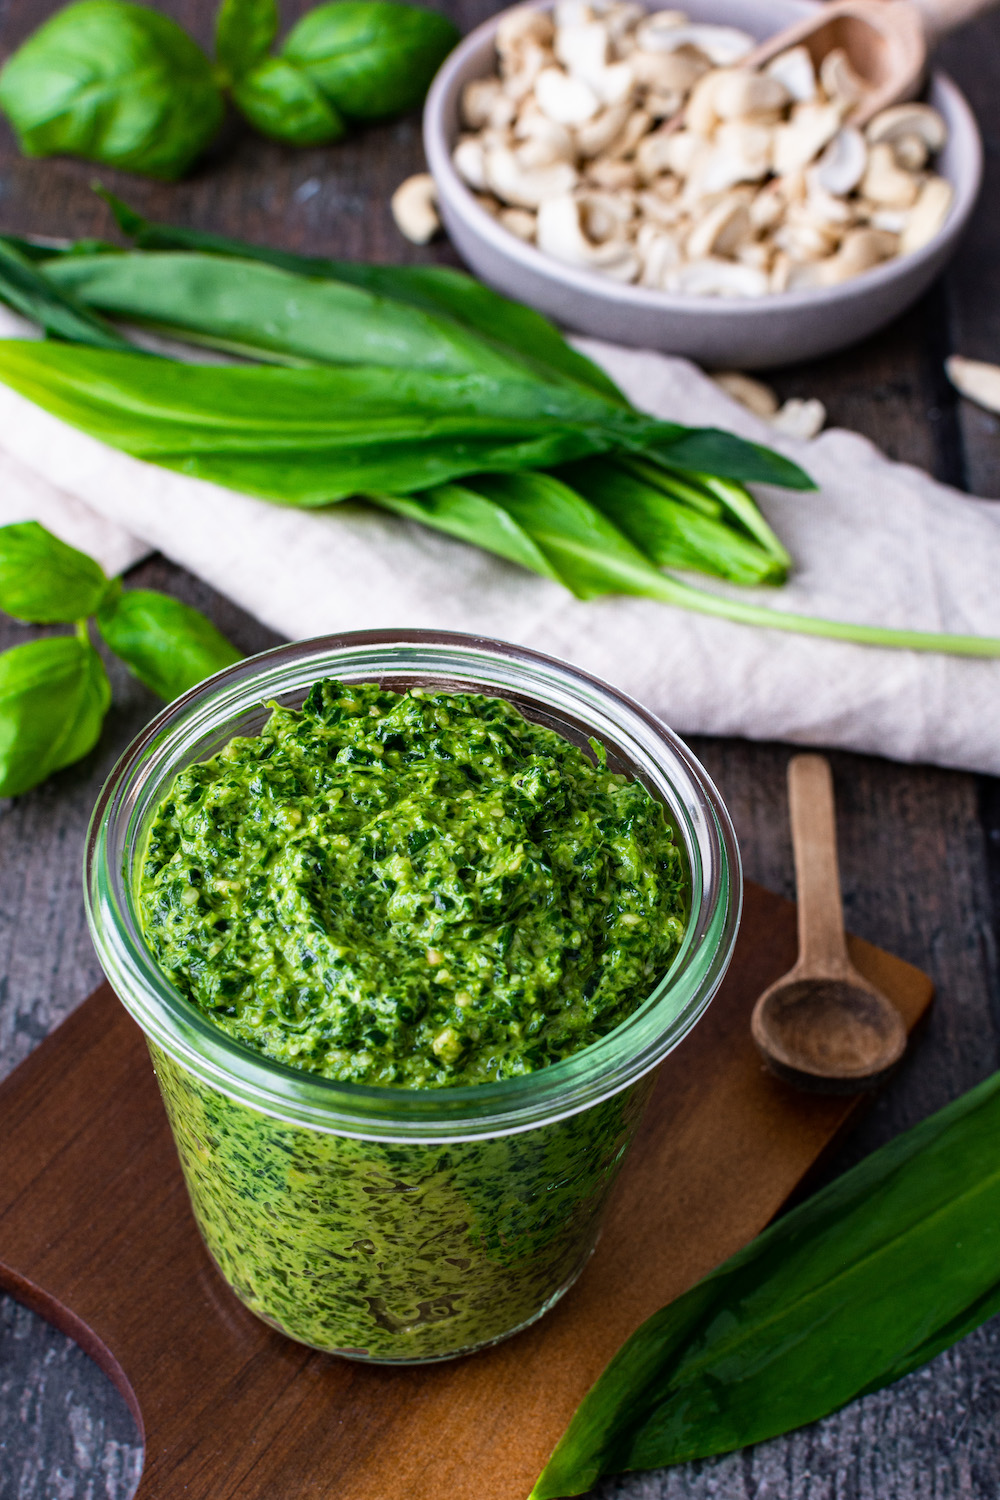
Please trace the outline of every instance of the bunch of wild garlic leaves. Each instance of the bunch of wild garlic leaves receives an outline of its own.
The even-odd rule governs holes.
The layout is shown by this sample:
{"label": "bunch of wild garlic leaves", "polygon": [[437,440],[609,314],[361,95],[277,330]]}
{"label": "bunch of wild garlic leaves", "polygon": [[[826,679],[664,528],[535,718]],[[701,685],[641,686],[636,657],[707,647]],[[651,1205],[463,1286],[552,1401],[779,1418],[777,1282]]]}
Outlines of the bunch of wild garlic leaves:
{"label": "bunch of wild garlic leaves", "polygon": [[[194,231],[153,226],[117,203],[119,222],[136,243],[131,251],[89,241],[58,251],[11,238],[0,239],[0,299],[43,326],[48,341],[0,343],[0,379],[59,417],[132,455],[280,504],[310,508],[356,497],[479,546],[558,582],[583,599],[611,593],[637,595],[750,624],[868,643],[989,656],[1000,654],[999,640],[877,628],[786,613],[696,587],[664,569],[699,572],[742,585],[781,584],[791,561],[745,486],[757,481],[804,490],[815,487],[802,469],[779,454],[721,431],[657,421],[634,409],[599,368],[572,349],[548,321],[458,272],[436,267],[392,267],[309,259]],[[137,351],[114,321],[241,356],[249,364],[196,367]]]}

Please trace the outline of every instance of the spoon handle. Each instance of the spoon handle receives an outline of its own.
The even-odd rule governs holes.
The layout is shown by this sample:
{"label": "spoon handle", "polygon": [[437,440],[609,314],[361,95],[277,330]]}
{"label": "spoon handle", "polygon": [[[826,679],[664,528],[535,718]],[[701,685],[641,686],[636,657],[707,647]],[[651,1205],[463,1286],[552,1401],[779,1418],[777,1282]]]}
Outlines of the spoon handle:
{"label": "spoon handle", "polygon": [[921,15],[929,47],[935,46],[940,38],[995,7],[999,0],[913,0]]}
{"label": "spoon handle", "polygon": [[799,958],[797,967],[807,974],[829,978],[846,977],[849,967],[844,930],[837,853],[833,788],[830,767],[825,757],[813,753],[793,756],[788,768],[788,792],[798,900]]}

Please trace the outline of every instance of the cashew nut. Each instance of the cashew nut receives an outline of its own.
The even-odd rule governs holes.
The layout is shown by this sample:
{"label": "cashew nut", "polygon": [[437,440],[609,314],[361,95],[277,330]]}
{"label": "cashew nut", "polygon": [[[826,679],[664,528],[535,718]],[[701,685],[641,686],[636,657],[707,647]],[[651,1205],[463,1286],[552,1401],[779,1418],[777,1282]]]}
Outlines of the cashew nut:
{"label": "cashew nut", "polygon": [[524,165],[512,149],[504,147],[495,147],[486,151],[484,158],[484,170],[487,183],[501,201],[516,207],[537,208],[548,198],[571,191],[577,180],[577,171],[570,163],[560,162],[532,168]]}
{"label": "cashew nut", "polygon": [[916,203],[908,216],[900,238],[900,253],[908,254],[920,249],[934,237],[944,225],[951,206],[953,194],[950,184],[942,178],[932,177],[923,185]]}
{"label": "cashew nut", "polygon": [[441,227],[436,207],[436,191],[433,178],[426,172],[408,177],[394,192],[390,201],[391,211],[398,229],[407,239],[416,244],[426,244]]}
{"label": "cashew nut", "polygon": [[853,191],[863,179],[868,163],[868,150],[862,135],[856,128],[848,125],[841,128],[824,150],[815,168],[815,179],[824,192],[834,195],[845,196]]}
{"label": "cashew nut", "polygon": [[939,113],[930,106],[919,103],[907,103],[888,108],[877,115],[868,125],[866,133],[870,143],[894,142],[905,136],[918,135],[923,140],[928,152],[934,154],[943,149],[947,139],[947,127]]}
{"label": "cashew nut", "polygon": [[908,207],[915,202],[918,192],[918,185],[914,177],[897,165],[891,145],[879,142],[871,147],[867,167],[860,185],[861,195],[876,203],[894,207]]}
{"label": "cashew nut", "polygon": [[498,76],[468,82],[461,97],[462,133],[453,151],[456,171],[481,204],[511,233],[563,261],[623,280],[695,295],[754,296],[791,289],[835,285],[896,255],[913,252],[939,232],[948,215],[952,190],[928,163],[945,142],[945,122],[925,104],[905,104],[880,112],[863,133],[845,121],[865,87],[843,49],[833,48],[816,64],[805,46],[794,47],[753,71],[744,64],[754,39],[733,28],[691,22],[681,11],[644,12],[636,0],[557,0],[551,14],[522,6],[504,15],[497,34]]}
{"label": "cashew nut", "polygon": [[972,360],[953,354],[945,362],[946,371],[952,383],[960,393],[990,411],[1000,413],[1000,367],[986,362]]}
{"label": "cashew nut", "polygon": [[594,220],[601,217],[599,209],[568,194],[548,198],[540,207],[537,218],[537,242],[540,249],[557,259],[569,264],[600,271],[616,280],[627,282],[633,281],[639,272],[639,261],[632,246],[622,233],[609,235],[602,239],[591,238]]}

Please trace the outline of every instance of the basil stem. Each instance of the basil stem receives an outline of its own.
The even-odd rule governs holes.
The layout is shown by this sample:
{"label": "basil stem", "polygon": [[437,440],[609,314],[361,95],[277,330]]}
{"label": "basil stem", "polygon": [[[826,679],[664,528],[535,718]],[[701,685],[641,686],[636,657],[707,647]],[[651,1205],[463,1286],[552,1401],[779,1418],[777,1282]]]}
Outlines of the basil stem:
{"label": "basil stem", "polygon": [[1000,1072],[982,1084],[872,1155],[791,1212],[695,1286],[645,1322],[616,1355],[582,1403],[532,1491],[531,1500],[549,1500],[586,1493],[601,1475],[674,1464],[730,1451],[800,1427],[915,1370],[1000,1309]]}

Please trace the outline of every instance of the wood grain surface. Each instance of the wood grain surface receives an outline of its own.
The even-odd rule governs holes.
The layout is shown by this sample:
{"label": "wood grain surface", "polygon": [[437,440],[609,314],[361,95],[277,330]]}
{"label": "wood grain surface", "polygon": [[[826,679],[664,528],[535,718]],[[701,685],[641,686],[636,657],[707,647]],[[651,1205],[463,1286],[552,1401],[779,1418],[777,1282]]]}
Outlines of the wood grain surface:
{"label": "wood grain surface", "polygon": [[[827,1170],[837,1172],[979,1080],[1000,1064],[1000,781],[836,753],[833,759],[847,926],[930,972],[939,994],[923,1042]],[[944,376],[943,359],[952,350],[976,358],[1000,358],[1000,90],[1000,19],[994,16],[949,39],[941,58],[976,109],[986,143],[986,183],[969,235],[947,274],[919,305],[880,335],[836,357],[771,375],[782,395],[821,396],[833,422],[864,432],[891,454],[981,496],[1000,497],[1000,421],[957,397]],[[996,1500],[1000,1485],[1000,1320],[995,1320],[922,1371],[804,1431],[719,1460],[607,1481],[595,1493],[603,1500]],[[121,749],[156,709],[156,700],[114,665],[115,702],[99,745],[87,760],[13,803],[0,803],[0,1073],[7,1073],[88,994],[101,977],[83,923],[79,873],[85,824],[99,786]],[[446,244],[418,252],[398,238],[385,205],[389,191],[421,162],[418,120],[412,118],[374,129],[330,150],[285,151],[233,126],[211,160],[187,182],[170,188],[102,171],[103,180],[151,215],[319,253],[393,260],[455,260]],[[114,1389],[72,1342],[12,1299],[0,1299],[0,1500],[126,1500],[135,1487],[140,1455],[132,1418]],[[784,789],[788,747],[705,739],[692,741],[732,810],[749,876],[777,892],[792,893]],[[25,162],[0,121],[0,230],[53,234],[108,233],[106,213],[88,189],[94,170],[81,162]],[[196,580],[158,559],[137,570],[134,583],[169,589],[202,608],[248,653],[274,643],[274,637]],[[0,58],[56,7],[54,0],[0,0]],[[208,43],[213,7],[204,0],[163,0],[160,5]],[[486,0],[464,0],[450,9],[466,30],[495,8]],[[33,634],[0,617],[0,647]],[[281,0],[288,22],[307,8],[305,0]],[[481,1494],[490,1495],[488,1472],[480,1468]]]}
{"label": "wood grain surface", "polygon": [[[277,1495],[364,1500],[480,1500],[482,1466],[490,1476],[490,1500],[524,1500],[581,1399],[609,1359],[642,1322],[760,1232],[796,1190],[865,1101],[802,1093],[766,1073],[750,1039],[749,1018],[756,997],[793,963],[798,942],[792,904],[751,884],[732,966],[705,1017],[659,1070],[655,1092],[613,1198],[595,1253],[579,1280],[553,1311],[523,1334],[477,1356],[430,1367],[391,1369],[317,1355],[273,1332],[230,1296],[199,1242],[141,1034],[105,984],[0,1086],[0,1136],[8,1146],[0,1181],[0,1284],[75,1337],[115,1383],[144,1431],[146,1454],[138,1500],[268,1500]],[[850,955],[866,980],[885,993],[910,1029],[925,1017],[933,986],[917,969],[857,939]]]}

